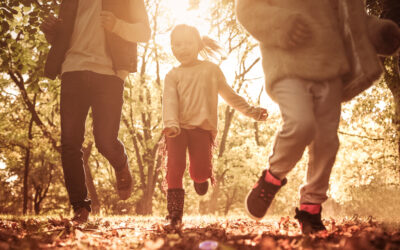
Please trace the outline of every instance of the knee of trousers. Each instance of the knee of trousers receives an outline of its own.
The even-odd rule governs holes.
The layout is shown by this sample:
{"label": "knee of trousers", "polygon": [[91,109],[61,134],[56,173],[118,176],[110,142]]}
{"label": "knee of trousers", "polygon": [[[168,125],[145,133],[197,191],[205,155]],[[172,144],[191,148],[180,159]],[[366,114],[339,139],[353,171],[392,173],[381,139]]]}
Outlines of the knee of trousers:
{"label": "knee of trousers", "polygon": [[190,174],[192,180],[198,183],[200,183],[204,182],[211,177],[212,173],[211,167],[209,166],[203,166],[201,167],[191,167]]}
{"label": "knee of trousers", "polygon": [[96,147],[101,154],[106,156],[112,154],[116,151],[122,150],[123,148],[123,146],[121,142],[117,139],[111,139],[109,140],[104,139],[100,140],[96,140]]}
{"label": "knee of trousers", "polygon": [[291,123],[294,125],[289,125],[288,127],[290,137],[294,138],[295,140],[304,142],[308,144],[314,139],[316,131],[316,125],[314,121],[308,120],[300,120],[302,121],[298,121]]}
{"label": "knee of trousers", "polygon": [[61,144],[61,146],[62,156],[77,155],[75,154],[82,155],[82,145],[83,141],[79,140],[80,141],[68,140],[63,140]]}
{"label": "knee of trousers", "polygon": [[325,135],[320,138],[319,139],[319,143],[320,147],[325,148],[325,149],[335,153],[338,151],[340,143],[336,132],[335,134],[334,134],[330,136],[325,134]]}

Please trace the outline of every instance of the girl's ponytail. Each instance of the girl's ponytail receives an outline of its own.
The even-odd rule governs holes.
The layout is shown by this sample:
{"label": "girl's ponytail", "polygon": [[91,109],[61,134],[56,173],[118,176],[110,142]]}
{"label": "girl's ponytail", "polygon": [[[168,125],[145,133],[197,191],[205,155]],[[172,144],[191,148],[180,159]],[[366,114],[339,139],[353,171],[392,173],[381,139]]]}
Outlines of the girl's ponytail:
{"label": "girl's ponytail", "polygon": [[185,24],[180,24],[175,26],[171,32],[171,39],[176,32],[190,32],[195,38],[199,45],[199,52],[200,56],[204,59],[207,59],[211,57],[215,59],[224,59],[225,57],[224,52],[221,46],[213,39],[207,36],[200,36],[198,29],[192,26]]}
{"label": "girl's ponytail", "polygon": [[[201,44],[199,54],[205,59],[207,59],[211,57],[215,59],[221,59],[223,56],[223,50],[221,46],[213,39],[207,36],[202,36],[201,39]],[[219,55],[220,57],[217,56]]]}

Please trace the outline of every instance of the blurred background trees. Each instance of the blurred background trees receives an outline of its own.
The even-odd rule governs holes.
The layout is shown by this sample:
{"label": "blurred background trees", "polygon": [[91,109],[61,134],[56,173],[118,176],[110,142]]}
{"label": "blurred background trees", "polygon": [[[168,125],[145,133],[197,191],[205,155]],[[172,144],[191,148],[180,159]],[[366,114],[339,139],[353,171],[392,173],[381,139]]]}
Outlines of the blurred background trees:
{"label": "blurred background trees", "polygon": [[[49,47],[38,27],[45,16],[57,12],[58,0],[7,0],[0,3],[0,187],[0,213],[23,214],[66,213],[70,208],[63,182],[60,154],[59,96],[60,80],[51,81],[42,77],[44,60]],[[269,109],[270,116],[267,122],[257,123],[232,109],[222,101],[219,107],[219,132],[214,153],[214,172],[216,183],[206,196],[198,197],[193,190],[192,182],[186,173],[184,182],[187,195],[184,211],[191,213],[226,215],[243,212],[243,199],[265,166],[272,147],[274,135],[281,123],[279,110],[267,97],[263,89],[263,76],[258,45],[236,22],[233,0],[216,0],[212,1],[190,1],[183,7],[202,17],[201,32],[219,41],[226,53],[221,57],[213,60],[220,65],[232,87],[254,105],[261,105]],[[119,201],[114,189],[115,177],[111,167],[95,148],[91,127],[91,119],[88,119],[84,155],[88,186],[95,212],[117,214],[164,215],[166,210],[165,194],[162,187],[165,174],[159,152],[162,126],[161,107],[163,80],[165,73],[177,64],[169,49],[169,31],[178,22],[173,11],[172,0],[145,0],[153,33],[149,44],[139,44],[139,61],[138,72],[129,76],[125,84],[124,107],[121,121],[120,138],[125,143],[135,181],[133,194],[127,201]],[[400,137],[400,83],[398,69],[398,57],[385,59],[385,77],[366,92],[344,105],[340,131],[341,146],[331,178],[330,198],[324,208],[325,215],[358,214],[378,216],[384,214],[394,216],[400,207],[399,163]],[[275,201],[270,213],[292,213],[298,202],[298,189],[304,178],[307,160],[306,155],[288,177],[289,181]],[[367,5],[371,14],[388,17],[398,22],[399,5],[397,0],[369,0]]]}

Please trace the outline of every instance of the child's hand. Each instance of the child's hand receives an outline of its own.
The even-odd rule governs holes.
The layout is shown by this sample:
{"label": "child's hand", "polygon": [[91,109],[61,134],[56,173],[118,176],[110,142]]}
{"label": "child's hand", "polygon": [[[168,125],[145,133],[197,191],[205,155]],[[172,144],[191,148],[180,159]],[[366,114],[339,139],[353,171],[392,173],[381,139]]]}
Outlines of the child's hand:
{"label": "child's hand", "polygon": [[166,137],[174,137],[178,135],[179,133],[179,129],[176,127],[168,127],[164,129],[163,132],[164,133]]}
{"label": "child's hand", "polygon": [[289,48],[293,48],[298,47],[305,44],[305,43],[311,39],[312,33],[310,28],[308,24],[301,18],[295,18],[295,19],[289,32],[288,41],[287,41]]}
{"label": "child's hand", "polygon": [[103,28],[108,31],[112,31],[116,23],[117,19],[113,13],[108,11],[101,11],[100,15]]}
{"label": "child's hand", "polygon": [[262,108],[260,108],[260,112],[259,121],[265,121],[268,117],[268,111],[266,109]]}
{"label": "child's hand", "polygon": [[56,25],[63,21],[62,20],[54,16],[50,16],[46,18],[40,26],[40,30],[45,34],[46,40],[50,43],[52,43],[55,37],[56,31]]}

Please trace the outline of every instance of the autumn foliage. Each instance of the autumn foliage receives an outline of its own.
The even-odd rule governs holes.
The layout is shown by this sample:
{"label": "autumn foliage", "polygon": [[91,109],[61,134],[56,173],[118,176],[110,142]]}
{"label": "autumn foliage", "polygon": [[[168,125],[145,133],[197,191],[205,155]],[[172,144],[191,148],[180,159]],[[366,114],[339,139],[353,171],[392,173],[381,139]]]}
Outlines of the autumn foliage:
{"label": "autumn foliage", "polygon": [[248,249],[262,249],[266,250],[283,249],[344,249],[348,250],[369,249],[400,249],[400,228],[396,225],[387,225],[378,223],[370,218],[348,218],[338,221],[333,219],[323,220],[329,231],[310,235],[302,236],[297,222],[287,217],[268,219],[258,222],[242,217],[229,217],[225,218],[207,217],[185,217],[183,229],[172,232],[164,230],[163,224],[165,220],[159,217],[99,217],[84,225],[74,225],[67,219],[60,217],[43,217],[39,218],[20,218],[14,219],[4,218],[0,220],[0,249],[51,249],[55,248],[82,249],[197,249],[200,243],[206,241],[216,241],[219,250]]}

